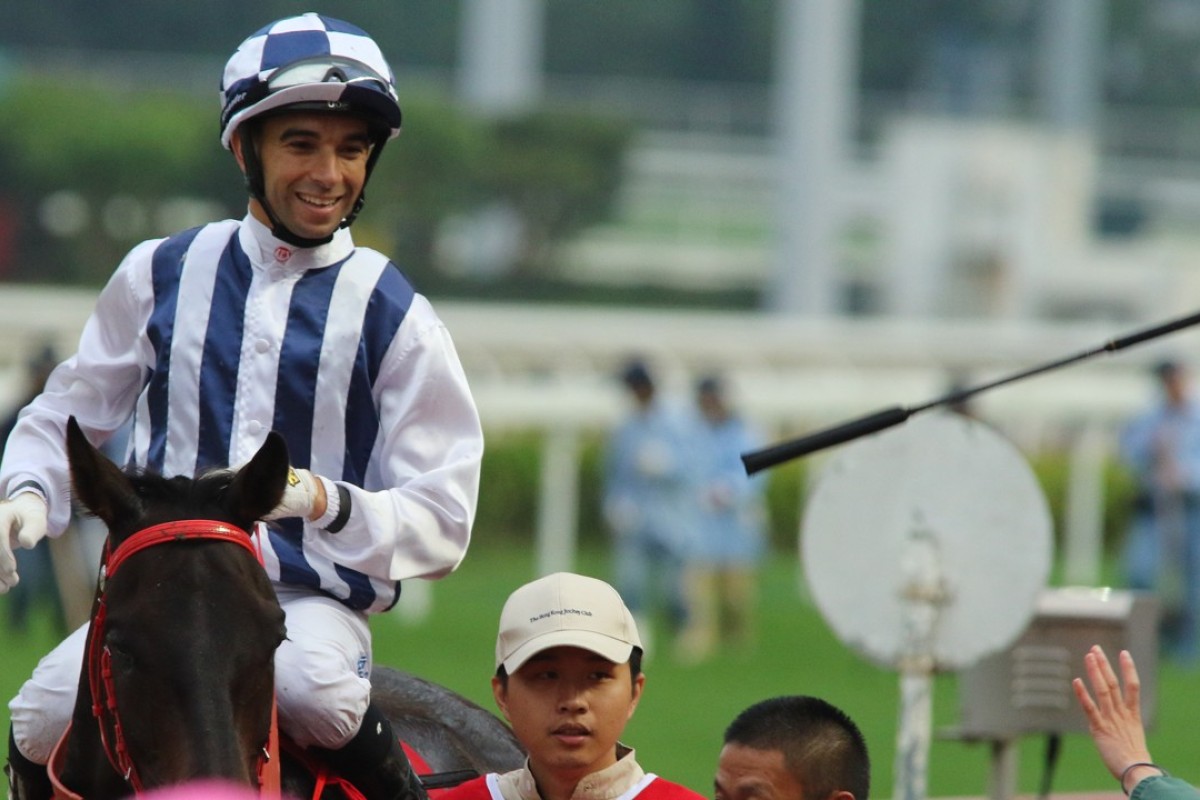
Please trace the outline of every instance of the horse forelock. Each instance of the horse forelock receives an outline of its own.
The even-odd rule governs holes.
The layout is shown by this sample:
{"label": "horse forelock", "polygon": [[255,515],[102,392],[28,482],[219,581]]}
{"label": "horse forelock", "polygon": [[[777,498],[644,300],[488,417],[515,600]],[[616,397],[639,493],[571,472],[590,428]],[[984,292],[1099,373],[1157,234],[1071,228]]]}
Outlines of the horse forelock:
{"label": "horse forelock", "polygon": [[236,524],[246,529],[253,520],[234,519],[225,502],[225,492],[232,481],[232,473],[226,470],[211,470],[193,479],[181,476],[165,477],[150,471],[136,470],[127,473],[135,493],[143,504],[141,524],[145,525],[168,520],[192,518],[218,519]]}

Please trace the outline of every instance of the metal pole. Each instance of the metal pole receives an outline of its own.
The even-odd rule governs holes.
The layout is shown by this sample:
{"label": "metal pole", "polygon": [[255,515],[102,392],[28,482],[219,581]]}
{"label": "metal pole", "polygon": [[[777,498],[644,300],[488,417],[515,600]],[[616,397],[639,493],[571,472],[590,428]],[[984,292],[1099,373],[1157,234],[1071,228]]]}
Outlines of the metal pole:
{"label": "metal pole", "polygon": [[545,434],[542,451],[537,537],[537,560],[539,575],[572,570],[575,559],[578,511],[578,477],[581,446],[579,430],[571,427],[561,426],[548,430]]}
{"label": "metal pole", "polygon": [[1017,740],[1013,739],[994,740],[991,744],[991,767],[989,775],[989,800],[1011,800],[1015,796],[1017,784],[1019,760],[1019,751]]}
{"label": "metal pole", "polygon": [[494,115],[527,111],[540,102],[542,91],[542,74],[543,0],[466,0],[462,5],[460,40],[459,90],[469,108],[488,115]]}
{"label": "metal pole", "polygon": [[950,601],[942,564],[939,536],[928,526],[923,514],[918,512],[912,521],[900,567],[905,578],[900,599],[904,608],[904,651],[899,661],[901,707],[896,751],[893,800],[925,800],[927,793],[927,767],[932,734],[932,690],[936,656],[934,649],[934,633],[941,611]]}
{"label": "metal pole", "polygon": [[1104,511],[1104,478],[1105,456],[1110,435],[1102,426],[1091,424],[1082,428],[1071,445],[1064,527],[1064,576],[1068,584],[1081,585],[1094,585],[1099,581],[1102,556],[1102,534]]}
{"label": "metal pole", "polygon": [[775,95],[778,197],[774,286],[768,301],[775,311],[829,315],[837,311],[836,242],[841,212],[834,199],[845,168],[845,154],[853,137],[851,116],[857,95],[855,67],[859,35],[859,0],[784,0],[779,5],[779,58],[775,83]]}

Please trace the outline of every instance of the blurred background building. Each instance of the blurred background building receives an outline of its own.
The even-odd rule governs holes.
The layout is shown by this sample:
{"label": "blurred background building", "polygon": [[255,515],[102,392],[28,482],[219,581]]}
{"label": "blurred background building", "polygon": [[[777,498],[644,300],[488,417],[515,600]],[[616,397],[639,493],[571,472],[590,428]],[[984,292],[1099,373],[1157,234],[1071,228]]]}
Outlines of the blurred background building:
{"label": "blurred background building", "polygon": [[[1195,0],[623,0],[419,0],[373,4],[328,0],[319,9],[369,29],[394,61],[406,114],[405,130],[375,179],[356,237],[391,253],[438,305],[454,333],[489,427],[545,429],[549,459],[572,460],[580,431],[611,425],[620,401],[606,377],[629,352],[645,353],[678,388],[701,370],[727,373],[744,409],[781,437],[893,403],[923,402],[957,379],[969,383],[1069,353],[1193,308],[1200,295],[1200,97],[1200,3]],[[297,9],[287,2],[177,4],[74,1],[13,6],[0,35],[0,366],[14,376],[29,343],[56,335],[68,352],[97,289],[132,243],[214,217],[243,214],[233,161],[216,143],[216,84],[222,63],[246,31]],[[1067,441],[1083,465],[1145,393],[1143,367],[1168,347],[1185,354],[1196,342],[1185,332],[1162,344],[979,397],[977,408],[1031,448]]]}
{"label": "blurred background building", "polygon": [[[628,126],[605,207],[554,243],[562,245],[541,271],[587,295],[587,287],[645,285],[700,292],[708,305],[834,315],[1140,320],[1181,305],[1192,276],[1190,222],[1198,216],[1195,40],[1200,34],[1200,7],[1192,0],[984,0],[976,3],[888,0],[874,2],[666,0],[660,3],[517,0],[424,0],[374,7],[340,1],[322,9],[362,22],[395,58],[402,88],[413,99],[439,98],[470,117],[508,120],[538,112],[583,115]],[[40,132],[49,155],[135,121],[121,109],[152,93],[184,92],[211,100],[220,65],[243,31],[288,10],[287,4],[210,3],[199,9],[82,2],[57,4],[52,11],[18,7],[0,37],[3,56],[0,84],[16,95],[32,83],[48,94],[86,88],[96,106],[78,109],[72,131]],[[109,179],[107,198],[84,186],[50,185],[64,176],[44,168],[41,196],[6,194],[0,268],[14,279],[101,277],[110,269],[13,264],[14,256],[38,251],[29,238],[90,235],[129,241],[220,205],[235,214],[238,200],[182,173],[170,207],[142,195],[131,177]],[[413,251],[414,269],[487,281],[528,267],[529,215],[485,196],[461,199],[437,224],[436,270]],[[412,113],[411,139],[430,123]],[[35,165],[4,164],[22,175]]]}

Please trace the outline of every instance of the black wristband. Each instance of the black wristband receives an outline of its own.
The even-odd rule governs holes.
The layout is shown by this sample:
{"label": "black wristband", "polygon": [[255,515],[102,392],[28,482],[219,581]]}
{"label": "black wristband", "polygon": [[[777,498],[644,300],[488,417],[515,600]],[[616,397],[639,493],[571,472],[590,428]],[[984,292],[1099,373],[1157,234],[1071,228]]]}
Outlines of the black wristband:
{"label": "black wristband", "polygon": [[1134,762],[1127,766],[1122,772],[1119,778],[1122,790],[1126,796],[1130,795],[1131,789],[1125,786],[1126,778],[1131,771],[1138,767],[1146,767],[1155,769],[1159,771],[1163,777],[1169,777],[1169,773],[1164,769],[1158,765],[1152,762]]}
{"label": "black wristband", "polygon": [[351,494],[342,484],[336,483],[338,494],[339,508],[336,516],[324,529],[330,533],[337,533],[341,531],[349,520],[351,509]]}
{"label": "black wristband", "polygon": [[36,481],[32,480],[26,480],[16,485],[10,490],[9,497],[13,497],[23,489],[32,489],[44,499],[48,499],[48,495],[44,487]]}

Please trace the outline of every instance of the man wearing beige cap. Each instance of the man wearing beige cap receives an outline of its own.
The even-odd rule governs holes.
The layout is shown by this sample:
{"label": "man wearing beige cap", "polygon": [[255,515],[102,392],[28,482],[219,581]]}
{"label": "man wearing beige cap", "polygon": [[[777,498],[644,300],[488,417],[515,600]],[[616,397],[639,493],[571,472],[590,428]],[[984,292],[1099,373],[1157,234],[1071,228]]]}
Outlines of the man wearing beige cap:
{"label": "man wearing beige cap", "polygon": [[491,682],[496,703],[529,754],[524,768],[506,774],[487,774],[447,792],[440,800],[559,800],[609,798],[652,800],[698,800],[702,795],[643,770],[631,749],[618,741],[641,697],[646,679],[640,670],[643,651],[634,619],[617,591],[601,580],[571,573],[557,573],[529,582],[512,593],[502,610],[496,646],[496,672]]}

